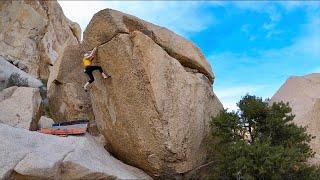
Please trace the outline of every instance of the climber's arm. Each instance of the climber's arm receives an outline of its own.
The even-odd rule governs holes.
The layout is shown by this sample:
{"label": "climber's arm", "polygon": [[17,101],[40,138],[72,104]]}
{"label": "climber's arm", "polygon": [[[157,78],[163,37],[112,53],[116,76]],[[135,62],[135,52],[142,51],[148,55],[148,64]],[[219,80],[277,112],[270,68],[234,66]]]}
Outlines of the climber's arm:
{"label": "climber's arm", "polygon": [[89,59],[92,60],[93,60],[96,54],[97,48],[96,46],[91,52],[89,56]]}

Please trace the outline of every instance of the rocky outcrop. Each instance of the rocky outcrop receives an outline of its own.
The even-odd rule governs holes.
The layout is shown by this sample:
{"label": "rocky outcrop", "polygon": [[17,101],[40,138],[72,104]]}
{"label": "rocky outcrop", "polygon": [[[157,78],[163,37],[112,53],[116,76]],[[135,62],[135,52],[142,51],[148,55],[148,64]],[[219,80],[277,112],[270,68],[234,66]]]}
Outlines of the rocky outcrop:
{"label": "rocky outcrop", "polygon": [[69,26],[72,31],[73,35],[74,35],[80,43],[81,40],[81,34],[82,36],[81,28],[79,24],[68,19],[67,18]]}
{"label": "rocky outcrop", "polygon": [[95,14],[84,33],[84,46],[86,50],[91,49],[98,45],[104,44],[120,33],[124,34],[128,34],[134,31],[140,31],[151,39],[171,56],[177,60],[184,66],[192,69],[203,74],[213,83],[214,77],[211,67],[198,47],[197,47],[191,42],[169,30],[163,27],[158,26],[147,22],[130,15],[122,13],[121,12],[109,9],[105,9]]}
{"label": "rocky outcrop", "polygon": [[96,13],[84,33],[84,46],[87,50],[99,45],[96,63],[111,74],[112,78],[104,80],[96,71],[95,75],[96,79],[90,93],[94,114],[99,130],[105,137],[110,151],[123,161],[140,168],[155,176],[163,176],[186,172],[202,164],[206,157],[206,151],[204,145],[204,141],[209,129],[209,120],[223,108],[212,90],[213,74],[209,65],[198,48],[190,42],[168,30],[116,11],[107,9]]}
{"label": "rocky outcrop", "polygon": [[[14,76],[18,76],[18,79],[16,79],[16,81],[19,81],[17,80],[20,79],[23,81],[25,81],[25,86],[27,86],[37,88],[42,86],[43,85],[41,81],[37,79],[33,76],[23,71],[16,67],[0,56],[0,90],[8,86],[9,80],[11,78]],[[17,84],[13,84],[11,85],[15,85],[19,84],[19,82],[15,82]],[[9,82],[12,83],[14,83],[13,82]]]}
{"label": "rocky outcrop", "polygon": [[53,67],[48,82],[48,95],[50,107],[55,121],[60,121],[80,119],[87,119],[91,120],[90,125],[94,124],[94,118],[92,110],[90,98],[88,93],[84,91],[82,87],[87,80],[86,76],[83,72],[82,61],[82,51],[80,45],[76,45],[72,46],[66,47],[64,52]]}
{"label": "rocky outcrop", "polygon": [[37,124],[41,114],[41,97],[38,89],[29,87],[18,87],[14,86],[6,89],[0,92],[0,123],[4,123],[12,126],[26,129],[31,130],[37,130]]}
{"label": "rocky outcrop", "polygon": [[312,161],[313,162],[319,164],[320,162],[320,142],[319,144],[320,136],[320,73],[316,73],[308,75],[299,77],[299,76],[290,77],[271,99],[271,102],[278,102],[282,101],[284,102],[288,102],[292,109],[292,112],[295,116],[294,121],[297,125],[307,126],[307,132],[317,137],[311,141],[311,148],[317,153]]}
{"label": "rocky outcrop", "polygon": [[142,171],[136,168],[127,165],[112,157],[101,145],[97,144],[92,136],[88,135],[77,137],[60,137],[51,135],[41,134],[37,132],[32,132],[22,129],[11,127],[0,123],[0,179],[152,179]]}
{"label": "rocky outcrop", "polygon": [[21,67],[26,72],[38,78],[47,79],[49,74],[49,67],[54,64],[59,56],[64,50],[66,46],[78,43],[77,36],[79,34],[75,24],[71,24],[68,19],[64,15],[62,9],[56,1],[30,1],[26,0],[18,1],[9,0],[1,2],[0,7],[0,55],[13,62],[18,60],[21,65],[26,67]]}

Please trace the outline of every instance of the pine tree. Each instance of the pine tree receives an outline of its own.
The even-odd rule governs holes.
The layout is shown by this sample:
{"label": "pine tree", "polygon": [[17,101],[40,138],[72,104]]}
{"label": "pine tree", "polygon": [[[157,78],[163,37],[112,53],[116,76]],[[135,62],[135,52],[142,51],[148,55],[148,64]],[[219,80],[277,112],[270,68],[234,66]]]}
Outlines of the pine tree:
{"label": "pine tree", "polygon": [[215,118],[211,121],[211,139],[208,145],[212,157],[217,165],[212,170],[214,179],[309,179],[320,179],[320,169],[307,163],[308,159],[314,156],[314,153],[310,147],[309,143],[313,137],[306,133],[306,128],[297,126],[291,122],[295,117],[291,113],[291,109],[288,103],[274,103],[270,106],[267,102],[256,96],[246,95],[237,104],[239,108],[238,112],[224,110]]}

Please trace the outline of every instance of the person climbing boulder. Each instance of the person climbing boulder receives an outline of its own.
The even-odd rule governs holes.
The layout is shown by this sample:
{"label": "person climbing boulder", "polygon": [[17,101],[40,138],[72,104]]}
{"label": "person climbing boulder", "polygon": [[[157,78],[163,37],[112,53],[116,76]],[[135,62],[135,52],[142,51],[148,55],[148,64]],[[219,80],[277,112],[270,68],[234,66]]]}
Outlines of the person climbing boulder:
{"label": "person climbing boulder", "polygon": [[84,68],[85,66],[84,73],[86,73],[88,75],[89,79],[83,87],[86,92],[88,90],[88,86],[94,81],[93,71],[98,70],[100,72],[104,79],[111,77],[107,72],[105,73],[102,68],[101,66],[94,66],[93,67],[92,62],[95,58],[97,50],[97,47],[96,47],[91,51],[87,52],[84,54],[83,63]]}

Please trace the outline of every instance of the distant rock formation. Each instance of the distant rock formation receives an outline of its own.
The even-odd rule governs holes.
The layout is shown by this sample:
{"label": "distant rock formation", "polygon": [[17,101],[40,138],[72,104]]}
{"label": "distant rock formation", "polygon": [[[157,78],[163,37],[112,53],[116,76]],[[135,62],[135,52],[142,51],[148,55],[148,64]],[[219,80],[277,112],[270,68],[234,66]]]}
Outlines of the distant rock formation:
{"label": "distant rock formation", "polygon": [[97,63],[105,70],[111,74],[112,78],[104,80],[99,74],[95,74],[96,79],[90,92],[94,115],[100,132],[105,136],[109,150],[123,161],[135,166],[141,168],[155,176],[163,176],[187,172],[202,164],[206,157],[206,151],[204,145],[204,141],[209,129],[209,120],[222,109],[222,105],[212,90],[213,74],[210,66],[199,49],[194,44],[169,30],[152,24],[115,10],[105,9],[95,14],[84,33],[83,46],[87,50],[99,45]]}
{"label": "distant rock formation", "polygon": [[0,123],[0,179],[60,179],[64,180],[75,179],[90,179],[94,180],[99,179],[152,179],[149,176],[139,169],[129,166],[112,157],[104,148],[95,141],[93,137],[88,134],[81,137],[61,137],[33,132],[18,128],[14,128]]}
{"label": "distant rock formation", "polygon": [[317,137],[311,141],[311,148],[317,153],[311,162],[319,164],[320,162],[320,73],[316,73],[304,76],[296,76],[290,77],[271,99],[271,102],[278,102],[282,101],[284,102],[288,102],[292,108],[292,113],[295,114],[294,123],[303,126],[308,126],[307,131],[314,136]]}
{"label": "distant rock formation", "polygon": [[49,73],[49,67],[54,64],[66,46],[73,44],[77,44],[81,35],[81,30],[78,24],[72,22],[65,17],[59,4],[55,1],[33,1],[23,0],[19,1],[10,0],[6,1],[2,1],[0,5],[0,55],[10,61],[15,62],[19,61],[22,69],[37,78],[48,79]]}

